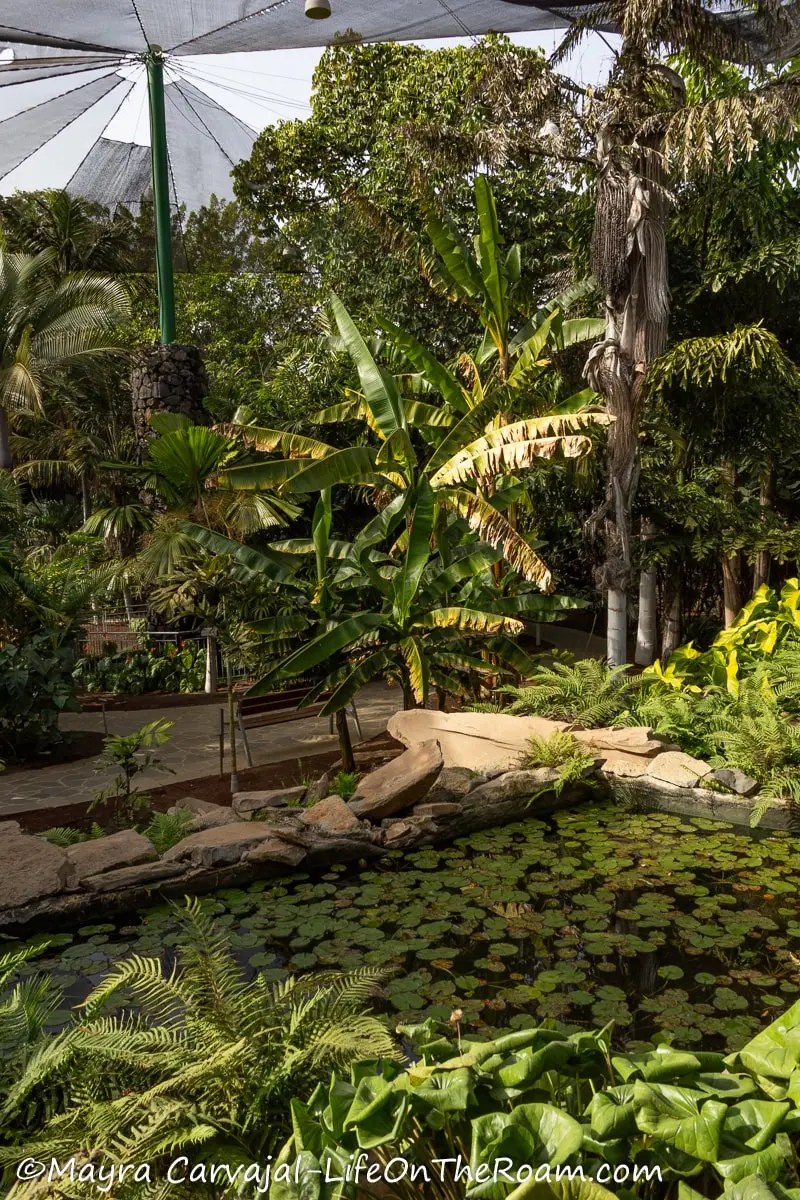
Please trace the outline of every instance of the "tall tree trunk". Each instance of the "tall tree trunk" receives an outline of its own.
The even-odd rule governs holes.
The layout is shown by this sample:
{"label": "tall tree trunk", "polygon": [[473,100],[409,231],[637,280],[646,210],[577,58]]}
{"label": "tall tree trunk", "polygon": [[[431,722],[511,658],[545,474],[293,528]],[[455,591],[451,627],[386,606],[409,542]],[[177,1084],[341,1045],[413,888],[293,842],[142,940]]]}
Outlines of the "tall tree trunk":
{"label": "tall tree trunk", "polygon": [[725,627],[728,628],[732,625],[742,606],[741,575],[741,553],[737,553],[722,560],[724,619]]}
{"label": "tall tree trunk", "polygon": [[0,406],[0,469],[5,470],[12,470],[13,464],[10,447],[10,434],[8,418],[6,410]]}
{"label": "tall tree trunk", "polygon": [[[605,560],[597,578],[608,599],[607,658],[613,666],[626,662],[627,595],[631,577],[631,532],[632,512],[639,481],[639,429],[644,398],[643,389],[648,366],[665,347],[669,312],[665,228],[666,216],[662,173],[659,164],[660,143],[655,143],[629,165],[629,149],[619,146],[612,108],[597,137],[598,183],[592,253],[594,275],[606,292],[606,331],[604,340],[592,347],[583,373],[592,388],[603,395],[614,424],[609,428],[606,490],[603,508],[593,519],[594,525],[602,522],[605,545]],[[629,84],[636,91],[636,79]]]}
{"label": "tall tree trunk", "polygon": [[654,566],[641,571],[639,585],[639,605],[635,661],[636,665],[647,666],[652,664],[656,655],[657,621],[657,572]]}
{"label": "tall tree trunk", "polygon": [[[774,498],[774,472],[772,464],[770,464],[761,482],[759,499],[761,512],[762,524],[766,521],[767,514],[772,507]],[[753,596],[763,584],[769,584],[771,557],[769,549],[762,549],[757,555],[754,566],[753,581]]]}
{"label": "tall tree trunk", "polygon": [[[657,623],[657,570],[655,566],[646,566],[640,572],[639,589],[638,620],[635,659],[637,665],[648,666],[653,663],[656,653]],[[642,520],[642,552],[646,555],[646,544],[649,539],[653,538],[656,532],[655,525],[650,521]]]}
{"label": "tall tree trunk", "polygon": [[88,520],[92,513],[92,503],[88,477],[85,473],[81,473],[81,487],[82,515],[84,523]]}
{"label": "tall tree trunk", "polygon": [[343,707],[335,713],[335,720],[339,743],[342,767],[343,772],[351,773],[355,771],[355,762],[346,711]]}
{"label": "tall tree trunk", "polygon": [[672,586],[669,592],[664,614],[662,636],[661,659],[665,664],[672,653],[680,645],[681,637],[681,587],[680,574],[672,582]]}

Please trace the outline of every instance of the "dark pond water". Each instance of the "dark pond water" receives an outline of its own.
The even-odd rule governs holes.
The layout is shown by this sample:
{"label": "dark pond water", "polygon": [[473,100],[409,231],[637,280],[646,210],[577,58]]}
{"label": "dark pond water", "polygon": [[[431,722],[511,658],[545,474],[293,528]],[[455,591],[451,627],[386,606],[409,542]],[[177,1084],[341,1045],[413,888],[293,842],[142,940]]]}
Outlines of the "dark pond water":
{"label": "dark pond water", "polygon": [[[737,1047],[800,994],[800,895],[800,839],[781,833],[755,838],[718,823],[654,813],[632,814],[605,802],[560,814],[549,825],[533,819],[472,836],[444,848],[394,856],[377,868],[359,873],[335,869],[316,880],[299,873],[279,886],[262,881],[245,890],[227,889],[206,900],[243,965],[278,979],[290,971],[387,963],[397,970],[385,989],[384,1005],[398,1023],[432,1015],[447,1019],[456,1005],[464,1010],[464,1022],[473,1031],[486,1025],[525,1026],[549,1018],[580,1026],[616,1021],[619,1041],[630,1044],[660,1035],[678,1044]],[[135,918],[55,935],[34,968],[49,970],[68,998],[58,1019],[67,1020],[69,1004],[83,997],[108,966],[130,953],[171,955],[181,938],[174,908],[159,904]]]}

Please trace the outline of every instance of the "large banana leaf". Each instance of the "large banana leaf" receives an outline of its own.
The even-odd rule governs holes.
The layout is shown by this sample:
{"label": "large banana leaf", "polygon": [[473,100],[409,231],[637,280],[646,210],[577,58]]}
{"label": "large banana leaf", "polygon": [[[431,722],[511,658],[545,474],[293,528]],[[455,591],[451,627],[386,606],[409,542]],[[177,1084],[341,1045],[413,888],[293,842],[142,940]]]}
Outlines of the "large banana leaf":
{"label": "large banana leaf", "polygon": [[557,594],[545,595],[538,593],[524,593],[515,596],[500,598],[493,603],[493,609],[499,613],[507,615],[523,615],[531,617],[538,622],[545,622],[557,620],[567,611],[588,607],[588,602]]}
{"label": "large banana leaf", "polygon": [[404,625],[418,590],[423,573],[430,559],[435,510],[435,498],[430,484],[424,479],[420,484],[415,497],[415,503],[408,517],[409,537],[404,563],[393,583],[394,596],[393,615],[400,625]]}
{"label": "large banana leaf", "polygon": [[332,523],[331,498],[330,489],[322,489],[312,517],[312,540],[314,547],[317,582],[318,586],[322,585],[326,579],[329,537]]}
{"label": "large banana leaf", "polygon": [[284,459],[233,467],[217,475],[215,482],[220,487],[236,490],[261,491],[280,487],[311,464],[311,459],[296,458],[294,459]]}
{"label": "large banana leaf", "polygon": [[359,613],[323,633],[290,655],[259,680],[248,692],[249,696],[265,695],[283,680],[301,676],[319,666],[328,663],[331,658],[383,624],[384,619],[380,614],[368,613]]}
{"label": "large banana leaf", "polygon": [[381,324],[391,341],[422,374],[432,387],[436,391],[458,412],[465,413],[469,407],[469,399],[458,379],[449,372],[434,355],[411,335],[387,319],[382,319]]}
{"label": "large banana leaf", "polygon": [[402,400],[395,380],[378,366],[351,317],[339,298],[334,296],[332,300],[333,313],[343,341],[357,369],[366,402],[383,436],[388,437],[398,429],[404,427],[405,423],[402,407]]}
{"label": "large banana leaf", "polygon": [[537,458],[549,459],[560,453],[565,457],[579,457],[591,448],[591,440],[585,435],[577,435],[573,431],[592,425],[602,426],[610,423],[606,413],[588,413],[551,415],[513,423],[491,431],[461,449],[435,472],[431,480],[434,487],[441,487],[477,479],[485,479],[525,469],[533,464]]}
{"label": "large banana leaf", "polygon": [[472,579],[490,567],[501,558],[500,553],[493,548],[486,547],[463,557],[440,569],[430,578],[425,581],[425,595],[434,598],[442,595],[465,579]]}
{"label": "large banana leaf", "polygon": [[267,548],[259,550],[244,545],[202,526],[184,520],[180,525],[181,530],[196,543],[215,555],[229,555],[239,564],[255,574],[263,575],[276,582],[284,583],[291,578],[298,564],[288,555],[277,552]]}
{"label": "large banana leaf", "polygon": [[354,667],[340,684],[336,686],[321,712],[322,716],[328,716],[344,708],[353,698],[360,688],[382,673],[391,660],[391,651],[381,648],[364,659]]}
{"label": "large banana leaf", "polygon": [[535,660],[524,651],[517,642],[503,635],[499,635],[490,639],[487,644],[487,648],[503,665],[511,668],[515,671],[524,679],[532,677],[535,673],[537,666]]}
{"label": "large banana leaf", "polygon": [[466,445],[482,434],[489,422],[510,405],[509,397],[504,389],[496,388],[476,402],[468,413],[463,416],[448,432],[427,463],[426,473],[430,475],[445,463]]}
{"label": "large banana leaf", "polygon": [[423,265],[432,282],[444,288],[456,298],[485,301],[485,289],[482,276],[470,253],[470,249],[462,240],[457,229],[449,219],[430,212],[426,224],[426,232],[440,260],[436,262],[425,261]]}
{"label": "large banana leaf", "polygon": [[421,616],[414,626],[418,628],[431,629],[455,629],[482,634],[500,634],[517,635],[523,632],[524,626],[521,622],[510,617],[499,616],[495,614],[464,607],[449,607],[435,609]]}
{"label": "large banana leaf", "polygon": [[390,502],[376,517],[372,518],[356,537],[353,544],[353,554],[356,561],[360,562],[365,552],[387,539],[404,518],[412,495],[407,491],[403,491]]}
{"label": "large banana leaf", "polygon": [[450,428],[456,423],[456,418],[447,409],[438,407],[424,402],[405,399],[406,418],[410,425],[417,428]]}
{"label": "large banana leaf", "polygon": [[508,323],[508,280],[501,254],[502,240],[494,198],[486,175],[480,173],[475,180],[475,194],[479,225],[479,232],[476,239],[477,256],[487,302],[487,323],[499,352],[505,349],[506,332]]}
{"label": "large banana leaf", "polygon": [[542,591],[550,591],[552,584],[552,575],[544,562],[514,529],[505,518],[484,499],[467,491],[457,490],[439,492],[439,501],[463,518],[472,530],[477,533],[481,540],[502,551],[503,556],[510,566],[526,579],[540,587]]}
{"label": "large banana leaf", "polygon": [[272,452],[279,451],[289,458],[302,458],[319,459],[331,454],[335,448],[319,440],[280,430],[249,425],[220,424],[214,428],[229,437],[238,437],[244,440],[248,446],[263,452]]}
{"label": "large banana leaf", "polygon": [[402,640],[400,644],[400,649],[408,671],[412,692],[416,702],[423,705],[427,702],[430,672],[430,665],[426,656],[423,644],[419,638],[411,636]]}
{"label": "large banana leaf", "polygon": [[289,481],[287,490],[292,493],[306,493],[318,491],[343,483],[362,481],[366,475],[374,474],[377,452],[374,447],[358,446],[336,451],[325,458],[307,466]]}

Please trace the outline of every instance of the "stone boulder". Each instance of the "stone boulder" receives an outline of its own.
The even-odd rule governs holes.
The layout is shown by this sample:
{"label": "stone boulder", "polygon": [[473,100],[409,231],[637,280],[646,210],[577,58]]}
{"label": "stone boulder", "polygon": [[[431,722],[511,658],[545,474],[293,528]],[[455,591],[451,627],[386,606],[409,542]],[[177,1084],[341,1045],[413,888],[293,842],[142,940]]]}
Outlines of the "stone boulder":
{"label": "stone boulder", "polygon": [[439,777],[443,766],[443,757],[438,741],[428,740],[401,755],[360,780],[358,787],[349,806],[354,815],[374,822],[412,807],[426,797]]}
{"label": "stone boulder", "polygon": [[181,799],[177,804],[169,807],[167,811],[172,815],[179,809],[188,809],[193,815],[197,816],[217,812],[227,807],[189,796]]}
{"label": "stone boulder", "polygon": [[295,787],[255,791],[236,792],[232,798],[232,808],[241,817],[250,815],[268,808],[284,807],[290,804],[298,804],[304,799],[307,789],[303,784]]}
{"label": "stone boulder", "polygon": [[759,783],[738,768],[720,768],[710,772],[708,778],[715,780],[738,795],[748,797],[754,795],[759,789]]}
{"label": "stone boulder", "polygon": [[613,729],[593,729],[574,732],[575,740],[599,756],[605,757],[607,752],[652,758],[662,753],[665,749],[664,742],[653,735],[652,729],[648,726]]}
{"label": "stone boulder", "polygon": [[504,714],[448,713],[419,709],[396,712],[389,720],[388,731],[396,740],[413,749],[434,738],[440,743],[445,768],[458,767],[480,772],[493,768],[508,770],[516,768],[532,736],[547,737],[558,731],[568,729],[567,723],[534,716],[517,716]]}
{"label": "stone boulder", "polygon": [[601,769],[604,774],[624,778],[639,778],[648,774],[648,770],[652,760],[640,755],[621,751],[607,750],[599,750],[598,754],[602,761]]}
{"label": "stone boulder", "polygon": [[662,783],[670,784],[674,786],[691,788],[697,785],[699,781],[711,773],[711,767],[706,763],[680,751],[666,751],[650,762],[646,773],[648,777]]}
{"label": "stone boulder", "polygon": [[81,879],[81,887],[92,892],[104,893],[139,887],[147,887],[182,876],[186,873],[187,868],[185,864],[179,863],[157,861],[108,871]]}
{"label": "stone boulder", "polygon": [[317,803],[312,807],[303,811],[302,818],[304,823],[324,833],[329,833],[335,835],[344,835],[357,833],[363,828],[361,822],[346,802],[340,796],[328,796]]}
{"label": "stone boulder", "polygon": [[242,859],[246,852],[268,838],[273,837],[275,831],[265,822],[238,821],[233,823],[191,834],[165,852],[161,861],[170,862],[189,861],[192,866],[209,868],[230,865]]}
{"label": "stone boulder", "polygon": [[95,876],[107,871],[153,861],[159,857],[152,843],[145,837],[131,828],[107,836],[78,843],[67,848],[66,853],[70,868],[71,884],[79,883],[86,877]]}
{"label": "stone boulder", "polygon": [[276,837],[269,837],[247,851],[244,859],[250,863],[272,863],[292,867],[296,866],[305,858],[307,853],[305,849]]}
{"label": "stone boulder", "polygon": [[310,784],[306,792],[305,801],[309,805],[314,804],[328,796],[330,791],[331,782],[329,773],[326,772],[315,781]]}
{"label": "stone boulder", "polygon": [[484,781],[482,776],[476,776],[475,772],[465,768],[453,767],[445,767],[441,772],[434,786],[426,797],[426,802],[433,803],[451,803],[468,793],[470,789],[477,780]]}
{"label": "stone boulder", "polygon": [[472,790],[469,794],[470,806],[483,804],[489,807],[495,804],[527,796],[532,797],[553,785],[559,775],[555,768],[543,767],[534,769],[510,771],[500,775]]}
{"label": "stone boulder", "polygon": [[67,887],[71,872],[70,864],[65,851],[41,838],[11,831],[4,833],[2,844],[2,869],[0,873],[0,910],[16,908],[63,891]]}
{"label": "stone boulder", "polygon": [[214,811],[202,813],[193,818],[188,827],[191,832],[199,831],[210,828],[215,828],[242,820],[240,816],[230,808],[221,806],[214,806]]}

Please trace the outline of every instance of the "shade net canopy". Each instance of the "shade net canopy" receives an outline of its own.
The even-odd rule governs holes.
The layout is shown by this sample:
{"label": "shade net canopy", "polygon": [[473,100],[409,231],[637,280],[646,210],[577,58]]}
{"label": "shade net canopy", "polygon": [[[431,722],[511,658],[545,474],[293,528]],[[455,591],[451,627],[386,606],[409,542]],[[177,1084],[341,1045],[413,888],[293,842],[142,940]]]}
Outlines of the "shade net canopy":
{"label": "shade net canopy", "polygon": [[0,191],[7,194],[23,184],[24,168],[35,155],[40,176],[46,179],[49,163],[56,163],[66,138],[84,154],[67,179],[54,179],[50,186],[62,186],[112,208],[120,204],[136,209],[149,185],[148,147],[141,141],[122,141],[113,131],[116,117],[144,76],[143,58],[154,46],[163,50],[165,66],[165,102],[172,207],[196,210],[214,194],[223,199],[232,197],[231,167],[249,154],[257,131],[231,113],[197,65],[213,55],[317,47],[345,38],[364,41],[412,41],[565,28],[576,18],[596,8],[597,0],[575,4],[560,0],[347,0],[331,0],[332,16],[324,21],[307,19],[301,0],[85,0],[0,0]]}

